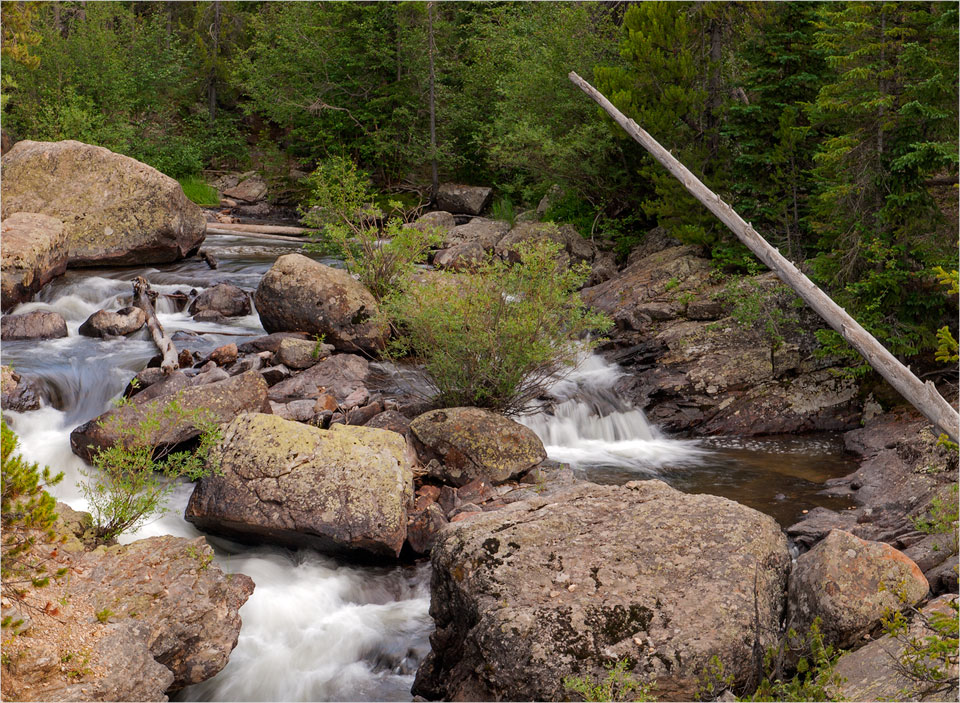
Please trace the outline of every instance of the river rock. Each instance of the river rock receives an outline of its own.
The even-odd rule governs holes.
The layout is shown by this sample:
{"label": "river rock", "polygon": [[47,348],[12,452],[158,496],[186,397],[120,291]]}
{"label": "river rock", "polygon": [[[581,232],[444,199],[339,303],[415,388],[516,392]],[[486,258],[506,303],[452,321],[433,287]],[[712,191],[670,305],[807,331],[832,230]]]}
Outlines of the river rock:
{"label": "river rock", "polygon": [[[952,701],[958,699],[956,659],[952,665],[944,667],[944,682],[938,686],[933,684],[922,684],[905,676],[898,663],[908,648],[905,639],[885,635],[859,649],[842,655],[835,666],[834,673],[840,677],[841,683],[833,689],[833,700],[862,701],[899,701],[910,700],[933,701]],[[927,619],[936,613],[956,620],[957,610],[950,604],[956,602],[957,595],[951,594],[934,599],[920,610]],[[926,626],[922,619],[915,617],[908,627],[905,637],[926,644],[926,638],[936,636],[935,631]]]}
{"label": "river rock", "polygon": [[45,214],[63,221],[70,266],[129,265],[175,261],[198,248],[205,236],[205,223],[201,209],[186,197],[177,181],[142,163],[104,148],[69,140],[57,142],[20,141],[2,159],[3,196],[2,217],[15,212],[35,212]]}
{"label": "river rock", "polygon": [[376,321],[379,309],[373,296],[345,271],[318,263],[300,254],[289,254],[280,257],[261,280],[255,295],[255,303],[262,323],[267,332],[296,331],[324,335],[325,340],[341,351],[360,351],[375,352],[384,346],[384,331]]}
{"label": "river rock", "polygon": [[531,429],[496,413],[477,408],[463,407],[430,411],[419,416],[411,422],[410,428],[418,456],[433,476],[454,486],[462,486],[477,478],[496,484],[520,475],[547,458],[542,442]]}
{"label": "river rock", "polygon": [[492,196],[492,188],[486,187],[478,187],[448,183],[439,185],[436,204],[438,209],[457,214],[479,215],[489,202]]}
{"label": "river rock", "polygon": [[63,317],[58,313],[50,311],[35,310],[27,313],[12,315],[4,315],[0,320],[0,339],[5,341],[49,339],[66,337],[68,333],[66,323]]}
{"label": "river rock", "polygon": [[135,307],[125,307],[116,311],[100,310],[90,316],[78,329],[79,334],[91,337],[112,337],[129,335],[141,329],[146,324],[146,315],[142,309]]}
{"label": "river rock", "polygon": [[265,199],[269,188],[260,175],[256,174],[223,191],[222,194],[228,198],[245,201],[250,203]]}
{"label": "river rock", "polygon": [[660,700],[695,700],[700,675],[715,654],[738,683],[753,677],[752,651],[756,638],[761,649],[776,641],[790,560],[786,541],[773,518],[720,497],[682,494],[659,481],[644,481],[609,487],[581,482],[545,497],[516,502],[494,512],[478,513],[443,530],[432,550],[431,612],[437,629],[431,637],[432,650],[418,671],[413,692],[432,700],[568,700],[571,693],[563,688],[565,676],[605,679],[609,663],[627,657],[634,663],[633,677],[656,682],[652,693]]}
{"label": "river rock", "polygon": [[286,366],[292,369],[306,369],[316,364],[330,355],[336,349],[331,345],[313,340],[307,340],[290,338],[282,340],[275,354],[275,362]]}
{"label": "river rock", "polygon": [[[807,630],[817,616],[821,619],[821,629],[827,641],[847,649],[876,626],[888,610],[897,610],[917,603],[928,594],[928,583],[917,565],[905,555],[885,543],[866,541],[841,530],[834,530],[811,550],[799,557],[790,577],[789,588],[789,618],[792,626],[801,632]],[[905,598],[905,602],[899,601],[898,592]]]}
{"label": "river rock", "polygon": [[481,245],[475,241],[458,245],[438,251],[435,255],[433,261],[434,266],[441,269],[449,269],[457,271],[468,271],[473,270],[486,259],[486,253]]}
{"label": "river rock", "polygon": [[424,231],[434,231],[438,230],[441,235],[445,235],[455,228],[456,224],[454,216],[450,212],[442,211],[435,211],[424,214],[414,222],[404,226]]}
{"label": "river rock", "polygon": [[418,512],[410,515],[407,530],[407,543],[415,553],[423,555],[429,554],[440,532],[449,522],[439,504],[431,503]]}
{"label": "river rock", "polygon": [[359,389],[364,388],[370,373],[369,363],[361,357],[351,354],[337,354],[323,360],[294,376],[278,383],[271,387],[269,393],[270,400],[277,402],[285,402],[298,399],[319,397],[322,393],[327,392],[336,398],[338,402],[344,403],[348,397]]}
{"label": "river rock", "polygon": [[2,365],[0,369],[0,390],[2,390],[2,400],[0,400],[0,407],[5,410],[23,412],[38,409],[40,405],[41,391],[35,382],[16,373],[10,365]]}
{"label": "river rock", "polygon": [[297,547],[311,547],[327,552],[397,557],[406,538],[407,506],[413,496],[413,476],[403,438],[391,432],[369,428],[339,425],[323,430],[269,415],[253,413],[239,416],[226,429],[216,451],[223,472],[200,480],[187,507],[186,518],[198,528],[249,541],[274,543]]}
{"label": "river rock", "polygon": [[508,234],[501,239],[494,249],[495,253],[504,260],[515,262],[520,260],[517,246],[522,243],[550,240],[559,244],[562,248],[561,254],[565,253],[574,263],[591,262],[597,255],[596,247],[590,242],[582,237],[573,226],[568,224],[558,225],[551,223],[542,223],[534,222],[516,225]]}
{"label": "river rock", "polygon": [[[198,436],[200,432],[190,414],[194,411],[206,411],[217,423],[227,423],[242,412],[263,410],[269,412],[266,381],[256,372],[250,371],[225,380],[200,386],[191,386],[175,393],[162,395],[152,400],[125,405],[112,409],[73,430],[70,439],[73,452],[87,461],[91,461],[98,448],[106,448],[122,441],[129,447],[142,443],[148,446],[175,446]],[[135,428],[147,418],[162,417],[161,425],[147,436],[140,438],[122,430]],[[178,405],[182,413],[171,412],[173,402]]]}
{"label": "river rock", "polygon": [[18,304],[32,299],[33,295],[54,278],[64,273],[67,266],[66,236],[62,222],[56,218],[36,213],[14,212],[0,222],[0,231],[2,238],[2,276],[0,280],[0,296],[3,312],[8,311]]}
{"label": "river rock", "polygon": [[364,426],[378,428],[392,431],[405,436],[410,426],[410,420],[400,413],[395,410],[386,410],[376,415],[366,422]]}
{"label": "river rock", "polygon": [[493,251],[496,246],[510,231],[510,224],[506,221],[475,218],[468,223],[455,227],[447,235],[444,242],[444,247],[449,248],[456,247],[460,245],[473,244],[479,245],[486,252]]}
{"label": "river rock", "polygon": [[238,351],[245,354],[250,353],[256,353],[268,351],[274,354],[278,352],[280,345],[284,339],[298,339],[305,340],[310,338],[306,333],[281,332],[260,336],[238,345]]}
{"label": "river rock", "polygon": [[215,311],[226,317],[231,317],[247,315],[251,313],[251,306],[248,294],[236,286],[226,283],[220,283],[205,290],[199,294],[189,306],[189,311],[192,316],[202,311]]}

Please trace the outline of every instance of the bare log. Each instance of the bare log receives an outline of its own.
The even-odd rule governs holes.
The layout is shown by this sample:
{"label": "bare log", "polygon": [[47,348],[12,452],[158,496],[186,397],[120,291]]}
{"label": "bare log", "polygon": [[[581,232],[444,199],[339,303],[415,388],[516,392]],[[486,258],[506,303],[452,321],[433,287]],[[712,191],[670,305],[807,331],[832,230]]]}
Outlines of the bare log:
{"label": "bare log", "polygon": [[253,231],[237,231],[230,229],[226,229],[221,225],[208,225],[206,229],[206,235],[213,235],[245,236],[260,239],[267,239],[300,243],[304,243],[308,238],[304,236],[291,236],[275,234],[270,234]]}
{"label": "bare log", "polygon": [[704,185],[701,181],[645,131],[615,108],[605,96],[573,71],[569,75],[570,80],[596,102],[631,136],[674,176],[679,180],[690,193],[716,216],[766,265],[864,357],[866,361],[910,403],[955,442],[960,441],[960,414],[941,396],[932,382],[923,382],[898,360],[843,309],[767,242],[723,200]]}
{"label": "bare log", "polygon": [[166,375],[179,368],[177,351],[170,338],[166,336],[157,318],[151,298],[152,291],[147,280],[142,276],[136,278],[133,283],[134,295],[134,305],[144,311],[146,318],[146,323],[153,339],[162,356],[161,366],[162,372]]}
{"label": "bare log", "polygon": [[212,222],[208,224],[208,231],[211,227],[222,230],[227,230],[240,233],[277,234],[294,236],[299,235],[304,236],[309,234],[312,230],[302,227],[259,224],[249,224]]}

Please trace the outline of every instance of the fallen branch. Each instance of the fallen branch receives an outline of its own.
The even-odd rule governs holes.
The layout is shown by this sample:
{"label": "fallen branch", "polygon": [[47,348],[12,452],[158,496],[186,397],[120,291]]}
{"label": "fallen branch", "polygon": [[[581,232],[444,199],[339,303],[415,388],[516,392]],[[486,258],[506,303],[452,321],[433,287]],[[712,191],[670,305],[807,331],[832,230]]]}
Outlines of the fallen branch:
{"label": "fallen branch", "polygon": [[208,231],[212,226],[216,229],[233,231],[239,233],[281,234],[284,235],[300,235],[305,236],[314,231],[305,227],[258,224],[223,223],[217,222],[215,223],[208,223]]}
{"label": "fallen branch", "polygon": [[224,229],[223,226],[213,226],[207,225],[206,232],[207,235],[218,235],[243,236],[260,239],[269,239],[283,241],[302,243],[306,242],[308,237],[300,236],[302,237],[280,235],[276,234],[266,234],[261,232],[239,231]]}
{"label": "fallen branch", "polygon": [[153,339],[162,356],[161,369],[165,376],[178,368],[178,353],[170,338],[166,336],[156,316],[152,301],[153,293],[147,280],[142,276],[136,278],[133,283],[134,295],[134,305],[144,311],[146,318],[146,323]]}
{"label": "fallen branch", "polygon": [[941,396],[932,382],[923,382],[898,360],[843,309],[821,290],[763,238],[726,203],[704,185],[700,180],[647,133],[613,106],[605,96],[574,72],[570,72],[569,79],[602,107],[618,124],[674,176],[679,180],[690,193],[716,216],[766,265],[864,357],[866,361],[908,401],[955,442],[960,441],[960,414]]}

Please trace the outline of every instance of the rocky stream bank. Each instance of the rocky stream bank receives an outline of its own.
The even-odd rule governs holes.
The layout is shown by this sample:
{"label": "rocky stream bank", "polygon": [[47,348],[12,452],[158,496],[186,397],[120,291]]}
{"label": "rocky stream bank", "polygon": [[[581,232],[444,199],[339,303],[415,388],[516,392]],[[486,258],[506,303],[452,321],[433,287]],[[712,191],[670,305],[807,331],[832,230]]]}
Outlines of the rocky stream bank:
{"label": "rocky stream bank", "polygon": [[[611,315],[618,325],[603,353],[625,368],[614,389],[666,431],[708,435],[844,431],[847,448],[861,457],[857,472],[824,486],[829,495],[850,500],[852,510],[816,509],[785,531],[769,516],[727,498],[682,493],[658,479],[600,486],[550,459],[541,439],[527,426],[478,408],[434,409],[404,370],[369,359],[384,343],[370,292],[340,270],[297,253],[281,256],[243,286],[224,281],[203,291],[163,290],[158,305],[192,324],[233,324],[253,318],[260,332],[212,346],[200,331],[176,333],[180,369],[165,375],[149,355],[123,378],[129,402],[73,424],[69,444],[79,458],[122,439],[111,431],[111,416],[131,425],[172,405],[211,410],[224,431],[216,453],[222,471],[187,487],[186,519],[213,539],[333,553],[350,565],[431,559],[431,651],[413,658],[413,693],[432,700],[557,700],[569,698],[565,676],[602,677],[611,663],[628,658],[661,701],[697,698],[703,671],[716,655],[740,694],[757,683],[758,656],[791,626],[804,627],[820,616],[828,642],[858,650],[840,660],[849,679],[846,697],[859,700],[878,690],[869,681],[897,681],[888,662],[867,648],[896,646],[877,635],[886,607],[939,606],[956,590],[956,540],[918,531],[910,518],[926,514],[935,496],[948,499],[957,473],[956,454],[938,445],[928,423],[903,408],[880,412],[858,386],[830,372],[836,361],[817,357],[805,325],[785,326],[778,339],[737,319],[736,301],[697,252],[653,232],[623,268],[573,231],[477,218],[488,194],[453,188],[447,206],[473,212],[433,212],[422,219],[448,232],[434,265],[462,271],[487,252],[508,259],[517,241],[546,236],[558,239],[568,260],[592,263],[594,274],[583,298]],[[255,588],[250,577],[221,570],[204,538],[158,537],[92,550],[82,544],[84,519],[65,510],[62,530],[74,537],[56,554],[72,571],[68,590],[37,591],[41,610],[4,652],[4,698],[41,700],[160,700],[223,669],[241,631],[239,610]],[[4,367],[2,407],[26,417],[60,401],[42,377]],[[152,446],[190,443],[199,430],[186,415],[145,439]],[[137,345],[138,325],[95,324],[97,344]],[[4,317],[4,339],[29,339],[39,309]],[[68,340],[81,334],[78,323],[42,324],[32,339]],[[15,148],[3,160],[4,180],[22,166]],[[177,257],[199,247],[203,235],[177,248]],[[774,285],[762,274],[749,284],[754,291]]]}

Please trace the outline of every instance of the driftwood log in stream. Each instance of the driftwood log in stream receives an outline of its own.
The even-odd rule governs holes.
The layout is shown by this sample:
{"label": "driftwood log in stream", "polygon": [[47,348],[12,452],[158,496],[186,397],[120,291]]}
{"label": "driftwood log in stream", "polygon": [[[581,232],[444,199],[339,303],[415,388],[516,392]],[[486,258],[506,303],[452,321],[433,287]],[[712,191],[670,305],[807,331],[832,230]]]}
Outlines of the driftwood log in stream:
{"label": "driftwood log in stream", "polygon": [[224,229],[222,225],[208,225],[206,229],[206,235],[213,235],[245,236],[253,238],[285,241],[303,243],[309,239],[305,236],[293,236],[264,233],[259,231],[240,231],[229,229]]}
{"label": "driftwood log in stream", "polygon": [[170,338],[166,336],[157,318],[152,301],[154,294],[148,282],[144,277],[140,276],[133,281],[134,297],[134,305],[144,311],[148,328],[155,343],[162,355],[162,359],[160,368],[165,375],[170,373],[178,368],[178,353]]}
{"label": "driftwood log in stream", "polygon": [[691,194],[717,217],[767,266],[864,357],[866,361],[908,401],[955,442],[960,441],[960,414],[941,396],[931,381],[924,383],[895,357],[842,308],[812,282],[715,193],[710,190],[690,171],[633,120],[626,117],[604,96],[591,85],[574,72],[569,72],[569,79],[596,102],[633,138],[639,143],[685,187]]}
{"label": "driftwood log in stream", "polygon": [[238,233],[267,234],[302,236],[308,235],[312,230],[302,227],[258,224],[224,223],[219,222],[208,224],[208,230],[211,224],[217,229],[226,230]]}

